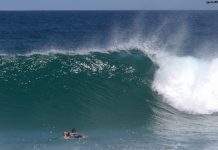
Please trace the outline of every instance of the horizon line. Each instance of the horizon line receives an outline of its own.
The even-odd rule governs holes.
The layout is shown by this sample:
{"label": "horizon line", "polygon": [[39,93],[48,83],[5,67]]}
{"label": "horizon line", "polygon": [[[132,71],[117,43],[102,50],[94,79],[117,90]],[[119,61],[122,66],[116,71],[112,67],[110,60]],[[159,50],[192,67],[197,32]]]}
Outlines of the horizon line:
{"label": "horizon line", "polygon": [[6,9],[4,10],[0,10],[1,11],[218,11],[217,9],[43,9],[45,10],[41,9],[35,9],[31,10],[27,9]]}

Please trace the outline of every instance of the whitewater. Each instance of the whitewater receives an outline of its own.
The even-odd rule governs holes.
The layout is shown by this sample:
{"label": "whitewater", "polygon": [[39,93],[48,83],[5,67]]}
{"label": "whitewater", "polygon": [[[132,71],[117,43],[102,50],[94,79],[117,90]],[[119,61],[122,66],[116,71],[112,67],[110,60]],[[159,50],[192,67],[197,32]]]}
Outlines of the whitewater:
{"label": "whitewater", "polygon": [[[218,73],[217,41],[218,35],[216,30],[217,22],[217,12],[201,11],[100,11],[84,12],[80,11],[48,12],[30,12],[0,12],[0,50],[0,146],[5,150],[15,149],[20,150],[37,149],[41,150],[54,149],[131,149],[217,149],[218,128],[217,124],[218,100],[218,81],[217,77]],[[88,135],[88,139],[64,141],[62,131],[77,128],[79,132]]]}

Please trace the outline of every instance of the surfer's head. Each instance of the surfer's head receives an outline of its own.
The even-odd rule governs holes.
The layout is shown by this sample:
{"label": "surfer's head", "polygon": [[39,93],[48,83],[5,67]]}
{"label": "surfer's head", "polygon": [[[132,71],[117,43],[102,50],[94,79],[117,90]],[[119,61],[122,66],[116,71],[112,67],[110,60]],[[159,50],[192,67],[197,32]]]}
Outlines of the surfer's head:
{"label": "surfer's head", "polygon": [[71,131],[72,133],[76,133],[77,132],[75,128],[74,127]]}
{"label": "surfer's head", "polygon": [[66,131],[64,132],[64,136],[70,136],[70,133]]}

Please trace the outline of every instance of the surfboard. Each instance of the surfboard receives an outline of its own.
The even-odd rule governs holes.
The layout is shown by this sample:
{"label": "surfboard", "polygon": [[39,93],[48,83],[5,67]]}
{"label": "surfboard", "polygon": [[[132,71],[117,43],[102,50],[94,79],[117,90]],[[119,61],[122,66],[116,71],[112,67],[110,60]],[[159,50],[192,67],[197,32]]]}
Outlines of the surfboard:
{"label": "surfboard", "polygon": [[85,135],[81,135],[81,137],[71,137],[63,138],[66,140],[79,139],[85,139],[89,137]]}

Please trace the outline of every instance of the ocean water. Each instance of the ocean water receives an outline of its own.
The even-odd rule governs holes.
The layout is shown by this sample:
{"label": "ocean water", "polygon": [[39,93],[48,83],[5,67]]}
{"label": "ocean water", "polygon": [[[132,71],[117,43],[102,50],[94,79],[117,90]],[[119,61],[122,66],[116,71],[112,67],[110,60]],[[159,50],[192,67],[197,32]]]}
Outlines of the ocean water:
{"label": "ocean water", "polygon": [[[0,149],[5,150],[103,150],[173,149],[218,149],[218,41],[218,11],[18,11],[1,11],[0,17]],[[63,140],[63,131],[72,129],[76,128],[81,133],[89,137],[85,139]]]}

